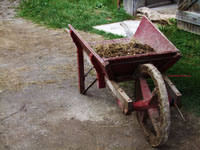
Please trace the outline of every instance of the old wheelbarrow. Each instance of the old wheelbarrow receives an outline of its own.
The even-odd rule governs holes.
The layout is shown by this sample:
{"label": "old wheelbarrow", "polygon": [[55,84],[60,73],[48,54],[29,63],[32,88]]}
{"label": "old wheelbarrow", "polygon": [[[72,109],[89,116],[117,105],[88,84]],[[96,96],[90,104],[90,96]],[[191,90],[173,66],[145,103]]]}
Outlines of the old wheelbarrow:
{"label": "old wheelbarrow", "polygon": [[[108,58],[102,58],[90,47],[95,44],[120,43],[124,43],[129,42],[130,39],[126,38],[121,39],[109,40],[99,42],[87,43],[70,24],[69,26],[70,30],[70,34],[77,48],[78,71],[79,89],[81,94],[85,94],[88,89],[98,80],[98,87],[101,88],[109,87],[113,94],[117,99],[118,104],[124,114],[129,115],[134,111],[136,111],[138,121],[148,142],[154,147],[160,146],[166,142],[168,138],[170,127],[170,108],[173,104],[180,105],[181,103],[181,94],[165,74],[166,71],[178,61],[181,57],[179,50],[145,17],[141,21],[141,22],[134,36],[139,41],[144,44],[147,44],[156,50],[154,52],[143,54],[139,54],[132,56],[124,56]],[[96,71],[97,77],[95,81],[87,88],[85,88],[85,78],[88,73],[84,74],[84,56]],[[119,82],[128,81],[134,81],[135,89],[134,93],[135,97],[133,101],[118,85]]]}

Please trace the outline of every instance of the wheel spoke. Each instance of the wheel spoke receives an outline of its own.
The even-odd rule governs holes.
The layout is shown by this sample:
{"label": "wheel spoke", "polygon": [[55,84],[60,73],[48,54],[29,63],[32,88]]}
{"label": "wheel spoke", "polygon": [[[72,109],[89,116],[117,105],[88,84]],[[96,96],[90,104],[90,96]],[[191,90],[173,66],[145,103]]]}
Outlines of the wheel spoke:
{"label": "wheel spoke", "polygon": [[140,114],[140,118],[142,122],[146,122],[147,118],[148,120],[148,115],[147,111],[140,111],[139,114]]}
{"label": "wheel spoke", "polygon": [[161,133],[160,129],[161,125],[160,127],[160,119],[159,112],[157,108],[151,108],[149,109],[148,110],[148,114],[153,126],[156,133],[155,132],[156,135],[154,136],[160,136],[160,131]]}
{"label": "wheel spoke", "polygon": [[[138,111],[137,114],[137,118],[139,123],[142,124],[146,124],[148,117],[148,112],[146,111]],[[149,132],[146,128],[142,128],[144,133],[146,137],[149,137],[150,136]]]}

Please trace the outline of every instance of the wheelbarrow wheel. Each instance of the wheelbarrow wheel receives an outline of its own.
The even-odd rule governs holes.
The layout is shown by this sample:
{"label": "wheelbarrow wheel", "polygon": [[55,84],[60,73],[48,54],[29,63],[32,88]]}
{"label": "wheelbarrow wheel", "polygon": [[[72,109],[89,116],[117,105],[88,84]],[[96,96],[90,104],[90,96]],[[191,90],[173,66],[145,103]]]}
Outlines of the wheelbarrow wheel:
{"label": "wheelbarrow wheel", "polygon": [[135,95],[136,101],[144,99],[142,95],[142,91],[140,81],[141,79],[147,81],[144,83],[147,83],[147,87],[151,93],[151,98],[150,103],[154,104],[154,107],[148,109],[143,111],[138,111],[136,112],[137,118],[138,121],[148,142],[149,142],[151,146],[155,147],[159,146],[163,144],[167,141],[169,133],[170,125],[170,108],[168,100],[168,95],[164,80],[163,79],[161,74],[155,66],[151,64],[144,64],[138,67],[137,73],[139,77],[136,81],[135,84]]}

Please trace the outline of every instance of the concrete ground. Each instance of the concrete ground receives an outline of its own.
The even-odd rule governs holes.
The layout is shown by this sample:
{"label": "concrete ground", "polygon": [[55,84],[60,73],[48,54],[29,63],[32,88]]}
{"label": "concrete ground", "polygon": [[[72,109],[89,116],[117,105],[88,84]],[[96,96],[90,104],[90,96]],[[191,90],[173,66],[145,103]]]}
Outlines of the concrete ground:
{"label": "concrete ground", "polygon": [[[131,116],[124,116],[118,107],[115,100],[107,89],[100,90],[95,87],[89,90],[86,96],[80,95],[77,88],[77,75],[76,50],[69,35],[62,30],[54,30],[39,26],[19,18],[14,18],[13,6],[15,6],[19,0],[15,1],[1,0],[0,3],[0,150],[145,150],[152,150],[153,148],[145,141],[140,128],[136,120],[134,112]],[[170,136],[168,142],[163,146],[158,149],[166,150],[171,149],[190,150],[188,149],[197,150],[200,140],[200,119],[191,114],[184,113],[187,122],[182,121],[176,110],[172,109],[172,122]],[[102,36],[81,32],[80,33],[86,41],[103,40]],[[91,78],[87,79],[88,83],[94,76],[91,75]]]}

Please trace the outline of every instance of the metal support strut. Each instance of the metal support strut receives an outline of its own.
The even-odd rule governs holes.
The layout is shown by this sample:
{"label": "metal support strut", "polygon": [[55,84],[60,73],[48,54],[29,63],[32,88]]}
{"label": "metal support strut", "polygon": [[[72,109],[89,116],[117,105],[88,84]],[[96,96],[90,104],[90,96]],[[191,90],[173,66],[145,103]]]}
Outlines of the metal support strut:
{"label": "metal support strut", "polygon": [[[97,78],[83,91],[83,94],[85,94],[94,84],[97,80]],[[83,76],[86,77],[87,77],[89,73],[93,70],[94,67],[91,67],[88,72]]]}
{"label": "metal support strut", "polygon": [[87,77],[88,74],[92,71],[94,67],[91,67],[89,70],[84,76]]}
{"label": "metal support strut", "polygon": [[97,78],[86,88],[83,92],[84,95],[94,84],[97,80]]}

